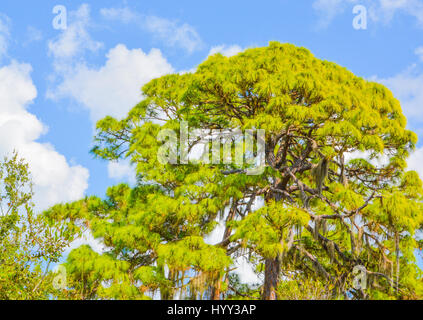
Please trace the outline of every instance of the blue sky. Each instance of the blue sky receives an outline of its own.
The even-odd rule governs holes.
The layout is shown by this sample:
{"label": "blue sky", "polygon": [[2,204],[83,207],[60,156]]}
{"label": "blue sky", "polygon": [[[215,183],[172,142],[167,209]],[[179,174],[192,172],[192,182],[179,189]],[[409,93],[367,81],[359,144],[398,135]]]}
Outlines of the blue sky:
{"label": "blue sky", "polygon": [[[214,51],[229,55],[249,47],[264,46],[273,40],[292,43],[310,49],[317,57],[335,62],[346,67],[357,75],[385,83],[400,100],[410,128],[417,132],[423,142],[423,0],[374,0],[226,1],[115,1],[108,0],[83,2],[59,0],[27,1],[3,1],[0,5],[0,156],[16,148],[29,161],[34,177],[37,207],[44,208],[57,202],[77,200],[86,194],[104,195],[106,188],[119,181],[131,181],[130,169],[124,164],[111,164],[93,158],[89,153],[91,146],[95,121],[108,114],[122,116],[141,99],[140,87],[152,78],[171,72],[191,70]],[[53,9],[57,4],[66,7],[67,27],[64,31],[53,28]],[[367,28],[358,30],[353,27],[353,7],[363,5],[367,12]],[[423,174],[423,143],[419,142],[417,150],[410,160],[410,167]]]}

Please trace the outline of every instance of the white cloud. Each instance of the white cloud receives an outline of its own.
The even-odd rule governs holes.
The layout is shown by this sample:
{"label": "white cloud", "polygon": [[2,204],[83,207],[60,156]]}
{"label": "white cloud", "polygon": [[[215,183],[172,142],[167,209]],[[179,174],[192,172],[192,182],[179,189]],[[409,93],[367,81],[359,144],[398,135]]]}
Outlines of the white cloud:
{"label": "white cloud", "polygon": [[82,236],[76,239],[72,242],[69,245],[64,252],[63,255],[65,257],[74,249],[76,249],[83,245],[87,244],[90,245],[91,249],[96,252],[100,254],[102,254],[106,252],[109,248],[106,246],[104,244],[100,239],[95,239],[92,234],[89,230],[86,230],[82,235]]}
{"label": "white cloud", "polygon": [[193,26],[186,23],[179,23],[176,21],[152,15],[146,15],[138,13],[126,7],[122,8],[103,8],[100,12],[105,19],[119,21],[126,24],[133,23],[143,30],[150,32],[154,37],[161,41],[166,45],[172,47],[179,47],[191,53],[202,48],[203,44],[201,38]]}
{"label": "white cloud", "polygon": [[353,152],[348,152],[344,154],[345,158],[345,162],[348,162],[352,160],[361,158],[364,159],[370,163],[374,166],[378,168],[384,167],[389,164],[390,157],[386,154],[379,155],[378,157],[371,159],[371,152],[369,151],[361,151],[357,150]]}
{"label": "white cloud", "polygon": [[240,257],[235,260],[235,264],[237,268],[234,272],[238,274],[240,278],[241,283],[250,284],[248,285],[258,284],[263,282],[257,274],[255,273],[253,264],[252,264],[244,257]]}
{"label": "white cloud", "polygon": [[[251,285],[263,282],[255,272],[253,264],[249,262],[247,258],[243,256],[239,256],[234,259],[234,267],[236,268],[233,272],[238,274],[241,282]],[[225,229],[225,222],[227,218],[229,211],[229,207],[225,207],[225,212],[222,218],[218,217],[216,219],[217,225],[210,234],[206,235],[204,240],[206,244],[215,245],[223,240]],[[264,206],[264,200],[261,196],[253,202],[252,210],[254,211]],[[232,234],[235,232],[233,230]]]}
{"label": "white cloud", "polygon": [[225,215],[224,219],[217,218],[216,221],[218,223],[217,225],[210,234],[206,235],[204,239],[205,243],[212,245],[215,245],[221,242],[223,239],[224,234],[225,230],[225,222],[227,215],[229,211],[229,208],[225,208]]}
{"label": "white cloud", "polygon": [[421,179],[423,179],[423,147],[421,148],[417,148],[411,155],[408,161],[408,166],[410,170],[414,170],[418,172]]}
{"label": "white cloud", "polygon": [[[409,127],[421,137],[423,133],[422,127],[423,125],[423,73],[419,72],[417,65],[413,65],[396,75],[385,79],[376,77],[372,77],[371,80],[379,82],[388,87],[393,93],[396,98],[400,101],[403,112],[407,118],[409,123]],[[423,177],[423,147],[416,149],[410,156],[408,160],[409,169],[417,171],[422,179]],[[423,47],[419,47],[415,52],[422,60],[423,56]]]}
{"label": "white cloud", "polygon": [[15,149],[29,164],[33,178],[35,195],[34,199],[37,209],[44,209],[58,202],[76,200],[82,197],[88,186],[87,182],[89,174],[87,169],[80,166],[70,166],[63,155],[59,154],[51,144],[37,142],[38,138],[47,131],[45,125],[35,116],[27,111],[27,106],[33,102],[37,95],[37,91],[30,76],[31,65],[13,61],[10,65],[0,68],[0,154],[4,155],[9,154]]}
{"label": "white cloud", "polygon": [[233,56],[239,53],[244,49],[238,45],[233,45],[227,46],[229,45],[219,45],[211,48],[209,52],[209,56],[217,53],[221,53],[223,55],[228,57]]}
{"label": "white cloud", "polygon": [[415,65],[392,77],[383,79],[375,77],[371,79],[385,85],[393,92],[394,96],[400,100],[403,111],[407,118],[417,123],[423,124],[423,74],[416,72]]}
{"label": "white cloud", "polygon": [[132,165],[128,160],[125,160],[117,162],[112,161],[108,163],[108,176],[113,179],[119,180],[123,180],[127,181],[132,184],[135,184],[136,180],[135,170],[134,165]]}
{"label": "white cloud", "polygon": [[423,2],[420,0],[379,0],[379,8],[374,9],[380,14],[378,16],[382,19],[384,23],[388,23],[391,21],[395,14],[401,12],[415,17],[420,25],[423,26]]}
{"label": "white cloud", "polygon": [[103,44],[92,39],[88,31],[91,24],[90,19],[90,9],[87,4],[83,4],[75,12],[69,12],[69,22],[67,28],[61,32],[55,39],[48,42],[48,47],[49,53],[55,59],[56,67],[60,68],[60,63],[63,63],[63,60],[69,60],[86,51],[94,52],[101,48]]}
{"label": "white cloud", "polygon": [[139,49],[135,49],[129,50],[125,45],[119,44],[108,52],[106,56],[107,58],[105,65],[99,68],[90,68],[83,64],[76,65],[72,71],[64,73],[64,79],[55,92],[50,92],[49,96],[53,98],[68,97],[74,98],[89,110],[93,123],[107,115],[118,117],[123,117],[135,104],[141,100],[141,86],[154,78],[173,72],[173,68],[166,60],[158,49],[152,49],[148,54]]}
{"label": "white cloud", "polygon": [[[254,271],[254,267],[245,257],[241,256],[234,260],[234,266],[237,268],[233,271],[238,274],[242,283],[246,283],[251,285],[253,284],[260,283],[261,281],[257,274]],[[216,228],[208,235],[204,239],[207,244],[214,245],[222,241],[225,229],[225,225],[224,220],[217,219],[218,224]],[[228,210],[225,210],[227,214]]]}

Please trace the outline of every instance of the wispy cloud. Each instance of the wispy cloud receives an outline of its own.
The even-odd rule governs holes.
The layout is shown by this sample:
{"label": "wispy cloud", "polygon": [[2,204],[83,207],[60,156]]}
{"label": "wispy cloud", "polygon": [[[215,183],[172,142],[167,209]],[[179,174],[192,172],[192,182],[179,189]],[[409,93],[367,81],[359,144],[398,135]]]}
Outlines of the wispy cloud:
{"label": "wispy cloud", "polygon": [[342,14],[345,10],[348,4],[355,0],[315,0],[312,5],[313,9],[317,12],[319,16],[318,25],[319,28],[327,28],[336,16]]}
{"label": "wispy cloud", "polygon": [[100,10],[101,15],[105,18],[111,20],[117,20],[127,24],[136,22],[140,18],[139,14],[131,10],[127,7],[123,7],[125,8],[104,8]]}
{"label": "wispy cloud", "polygon": [[421,47],[416,48],[415,53],[419,58],[422,62],[423,60],[423,46],[419,46]]}
{"label": "wispy cloud", "polygon": [[0,61],[6,54],[7,53],[10,34],[10,27],[11,21],[9,17],[5,15],[0,13]]}
{"label": "wispy cloud", "polygon": [[312,4],[313,8],[317,13],[319,17],[318,26],[323,28],[328,26],[336,16],[343,14],[346,10],[357,4],[364,5],[368,10],[368,17],[375,23],[380,23],[387,26],[397,14],[401,13],[413,17],[417,20],[417,24],[421,27],[423,27],[423,0],[315,0]]}
{"label": "wispy cloud", "polygon": [[25,44],[29,44],[29,43],[41,41],[43,38],[43,36],[42,31],[32,26],[29,26],[27,29],[27,38]]}
{"label": "wispy cloud", "polygon": [[132,10],[127,7],[122,8],[104,8],[100,11],[103,17],[109,20],[119,21],[126,24],[134,23],[141,29],[152,34],[157,39],[161,41],[166,45],[172,47],[178,47],[183,49],[190,53],[199,50],[204,47],[201,38],[194,27],[186,23],[181,23],[175,20],[171,20],[153,15],[145,15]]}
{"label": "wispy cloud", "polygon": [[423,2],[420,0],[379,0],[379,5],[374,8],[376,14],[374,18],[384,23],[389,23],[397,13],[404,13],[408,15],[412,16],[416,18],[419,25],[423,28]]}

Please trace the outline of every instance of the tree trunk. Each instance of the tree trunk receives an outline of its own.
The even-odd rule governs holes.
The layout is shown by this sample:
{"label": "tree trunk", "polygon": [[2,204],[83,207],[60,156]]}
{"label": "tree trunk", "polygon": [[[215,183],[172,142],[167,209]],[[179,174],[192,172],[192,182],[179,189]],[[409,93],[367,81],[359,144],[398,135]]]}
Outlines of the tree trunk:
{"label": "tree trunk", "polygon": [[220,292],[221,282],[219,278],[218,281],[216,285],[214,285],[212,289],[211,300],[220,300]]}
{"label": "tree trunk", "polygon": [[262,296],[262,300],[277,300],[277,295],[276,291],[279,281],[279,277],[281,269],[281,261],[279,256],[274,259],[265,259],[265,275],[264,286]]}
{"label": "tree trunk", "polygon": [[[270,259],[265,259],[265,276],[263,289],[262,296],[262,300],[276,300],[278,299],[276,291],[279,283],[279,277],[281,269],[282,258],[282,254],[277,254],[276,258]],[[281,201],[282,197],[280,194],[272,193],[267,196],[266,203],[271,199],[273,199],[276,201]],[[282,182],[278,178],[274,185],[277,186]],[[283,233],[280,240],[283,248]]]}
{"label": "tree trunk", "polygon": [[396,290],[398,294],[399,284],[400,264],[400,256],[399,237],[399,233],[397,230],[395,233],[395,243],[396,261]]}

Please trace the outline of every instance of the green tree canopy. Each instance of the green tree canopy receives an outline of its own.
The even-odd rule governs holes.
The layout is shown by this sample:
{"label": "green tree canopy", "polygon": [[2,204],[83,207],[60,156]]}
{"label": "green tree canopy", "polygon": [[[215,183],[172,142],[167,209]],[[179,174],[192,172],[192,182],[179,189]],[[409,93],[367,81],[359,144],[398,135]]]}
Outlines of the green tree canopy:
{"label": "green tree canopy", "polygon": [[[109,248],[99,257],[84,246],[75,255],[96,257],[87,270],[91,275],[83,283],[89,286],[90,297],[103,297],[104,291],[94,293],[93,283],[108,281],[112,283],[107,297],[120,297],[115,293],[123,289],[122,297],[142,297],[145,292],[159,290],[162,299],[169,299],[179,292],[191,298],[246,298],[281,299],[298,296],[301,286],[312,285],[317,293],[310,289],[304,295],[335,298],[418,298],[423,296],[420,270],[416,265],[414,253],[419,244],[415,236],[423,223],[422,183],[416,172],[407,171],[407,158],[417,142],[416,135],[407,129],[399,101],[383,85],[360,78],[334,63],[317,59],[306,49],[271,41],[268,47],[249,49],[230,58],[215,53],[191,73],[167,75],[151,81],[142,88],[143,100],[132,109],[124,119],[104,118],[98,122],[93,153],[101,158],[114,161],[129,158],[136,168],[138,183],[133,190],[124,184],[110,188],[106,200],[93,197],[71,204],[54,206],[47,214],[51,219],[82,222]],[[159,161],[158,154],[163,143],[157,138],[162,129],[175,130],[179,147],[172,151],[181,159],[183,149],[179,142],[183,122],[207,135],[218,129],[227,134],[240,130],[265,129],[265,168],[261,174],[249,175],[246,170],[254,166],[253,162],[212,164],[206,161],[184,164]],[[232,275],[235,259],[240,256],[246,256],[265,279],[257,290],[244,285]],[[66,267],[72,277],[83,280],[81,260],[70,255]],[[217,227],[217,219],[225,226],[221,241],[213,246],[203,240]],[[354,269],[363,265],[367,281],[365,290],[354,285]],[[196,137],[189,136],[188,150],[205,144]],[[117,289],[114,285],[129,283],[131,288]],[[254,153],[243,156],[250,159]]]}

